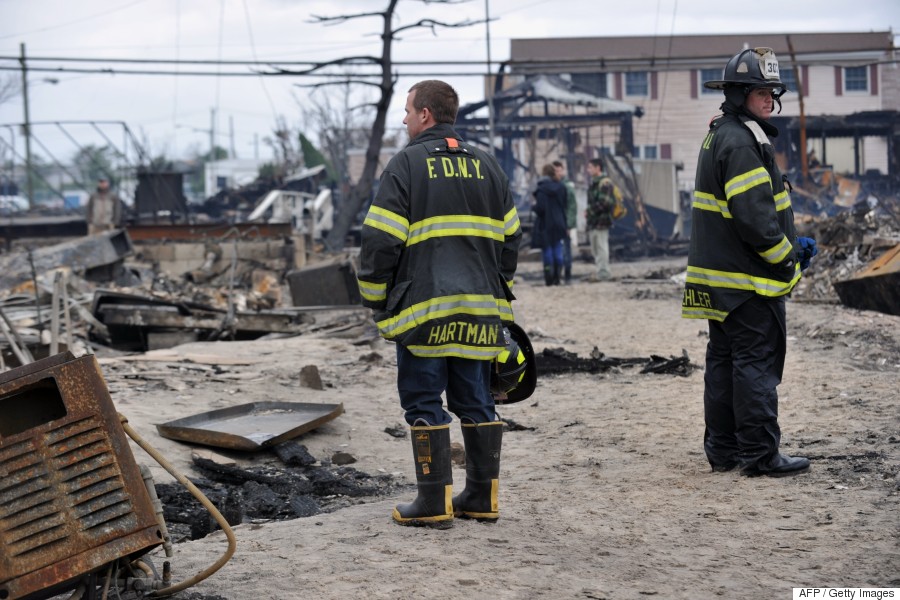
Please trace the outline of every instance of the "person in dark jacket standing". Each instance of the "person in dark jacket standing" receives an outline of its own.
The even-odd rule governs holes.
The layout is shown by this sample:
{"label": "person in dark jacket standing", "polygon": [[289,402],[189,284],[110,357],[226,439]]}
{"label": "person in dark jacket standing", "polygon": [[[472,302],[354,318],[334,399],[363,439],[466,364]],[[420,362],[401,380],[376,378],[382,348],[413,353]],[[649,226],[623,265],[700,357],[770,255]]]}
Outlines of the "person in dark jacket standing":
{"label": "person in dark jacket standing", "polygon": [[809,470],[809,459],[780,454],[777,385],[781,382],[786,350],[785,300],[816,252],[815,240],[796,237],[789,193],[775,160],[775,153],[768,137],[778,135],[777,129],[767,122],[781,95],[787,91],[780,79],[777,59],[770,48],[753,48],[738,53],[726,64],[723,80],[706,82],[706,88],[724,90],[723,114],[713,119],[699,154],[692,211],[693,223],[681,316],[709,320],[709,339],[706,356],[704,404],[705,421],[704,450],[714,473],[740,468],[743,475],[789,476]]}
{"label": "person in dark jacket standing", "polygon": [[567,191],[566,218],[566,224],[568,231],[567,239],[564,242],[564,281],[567,286],[571,283],[573,258],[573,249],[577,250],[578,243],[577,230],[577,199],[574,184],[566,175],[566,169],[564,164],[561,160],[557,160],[553,162],[556,171],[557,179],[564,185]]}
{"label": "person in dark jacket standing", "polygon": [[[379,188],[363,224],[358,281],[364,305],[374,309],[373,316],[382,338],[396,342],[400,402],[411,430],[418,494],[413,502],[396,506],[392,517],[398,524],[447,528],[455,516],[494,521],[499,517],[497,494],[503,422],[498,421],[490,389],[491,361],[505,349],[504,323],[513,323],[511,288],[516,267],[521,228],[506,176],[492,156],[463,142],[453,128],[459,105],[458,93],[444,81],[425,80],[410,87],[405,108],[409,144],[389,162],[381,176]],[[460,419],[466,452],[466,487],[453,498],[449,427],[452,417],[443,406],[441,394],[446,393],[447,409]]]}
{"label": "person in dark jacket standing", "polygon": [[533,233],[533,245],[541,248],[545,283],[547,285],[559,285],[565,264],[564,244],[568,238],[568,231],[566,217],[567,191],[564,185],[559,181],[556,167],[552,163],[544,166],[534,194],[535,200],[534,211],[537,217]]}

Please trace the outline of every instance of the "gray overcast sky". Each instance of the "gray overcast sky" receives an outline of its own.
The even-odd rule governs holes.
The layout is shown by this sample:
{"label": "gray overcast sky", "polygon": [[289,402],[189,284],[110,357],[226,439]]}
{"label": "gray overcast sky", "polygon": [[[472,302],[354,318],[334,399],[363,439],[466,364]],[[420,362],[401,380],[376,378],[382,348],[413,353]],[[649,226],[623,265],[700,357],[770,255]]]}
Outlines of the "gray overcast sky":
{"label": "gray overcast sky", "polygon": [[[0,66],[17,68],[21,42],[29,57],[141,58],[210,60],[321,61],[352,55],[380,55],[380,19],[373,17],[330,26],[309,23],[310,15],[334,15],[383,10],[388,0],[0,0],[0,56],[14,58],[0,61]],[[32,122],[91,120],[123,121],[154,153],[177,157],[208,149],[212,108],[216,108],[217,145],[230,147],[229,126],[233,122],[235,150],[240,158],[253,158],[258,146],[260,159],[272,156],[261,140],[271,134],[277,115],[283,115],[290,125],[298,122],[297,98],[302,102],[310,92],[295,86],[297,79],[284,78],[56,73],[30,72],[29,105]],[[413,0],[400,0],[398,26],[427,17],[447,22],[484,18],[487,7],[490,13],[491,62],[508,59],[510,39],[574,36],[746,33],[752,46],[752,33],[893,30],[900,26],[900,3],[895,0],[766,0],[729,2],[720,0],[476,0],[452,6],[428,6]],[[410,30],[394,48],[395,61],[442,60],[487,61],[486,26],[481,24],[464,29]],[[35,135],[58,159],[68,160],[77,148],[57,126],[35,126]],[[403,77],[399,82],[389,118],[389,127],[401,127],[406,90],[418,77]],[[459,90],[463,104],[478,99],[480,81],[477,77],[443,77]],[[21,95],[0,104],[0,124],[21,123],[24,115]],[[87,126],[65,126],[81,144],[105,144],[97,132]],[[216,71],[217,66],[146,66],[151,69]],[[121,127],[102,128],[118,146],[123,138]],[[463,68],[422,66],[416,71],[437,74]],[[10,142],[12,128],[0,126],[0,137]],[[19,77],[18,71],[0,71],[0,78]],[[16,132],[17,153],[23,154],[21,136]],[[120,68],[141,68],[135,65],[114,65]],[[45,154],[41,147],[34,146],[33,152]]]}

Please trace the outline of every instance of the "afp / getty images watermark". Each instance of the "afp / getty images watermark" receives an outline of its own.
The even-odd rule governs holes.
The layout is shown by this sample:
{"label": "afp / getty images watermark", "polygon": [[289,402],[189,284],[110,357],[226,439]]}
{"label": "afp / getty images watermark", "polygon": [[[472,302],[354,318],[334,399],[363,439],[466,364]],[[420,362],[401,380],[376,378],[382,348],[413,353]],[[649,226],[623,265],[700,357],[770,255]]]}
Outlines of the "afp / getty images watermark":
{"label": "afp / getty images watermark", "polygon": [[900,600],[900,588],[793,588],[792,600],[846,599],[850,600],[871,599],[883,600],[884,599],[896,599]]}

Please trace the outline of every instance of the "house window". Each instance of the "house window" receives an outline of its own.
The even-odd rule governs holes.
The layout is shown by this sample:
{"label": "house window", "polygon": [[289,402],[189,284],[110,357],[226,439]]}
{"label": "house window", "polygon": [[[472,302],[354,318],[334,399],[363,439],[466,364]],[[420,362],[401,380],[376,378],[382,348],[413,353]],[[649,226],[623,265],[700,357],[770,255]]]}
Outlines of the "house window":
{"label": "house window", "polygon": [[[797,84],[796,71],[792,66],[788,68],[782,68],[780,71],[780,78],[782,82],[790,92],[798,93],[799,89]],[[806,95],[805,90],[803,95]]]}
{"label": "house window", "polygon": [[648,74],[645,70],[638,72],[625,72],[625,96],[649,96],[649,81]]}
{"label": "house window", "polygon": [[606,73],[571,73],[571,80],[573,84],[599,97],[609,98],[608,87],[608,78]]}
{"label": "house window", "polygon": [[868,69],[864,66],[859,67],[848,67],[844,69],[844,91],[849,92],[868,92]]}
{"label": "house window", "polygon": [[658,145],[645,145],[641,146],[637,145],[633,148],[632,157],[640,159],[658,159]]}
{"label": "house window", "polygon": [[708,81],[722,80],[722,70],[713,68],[714,69],[700,69],[700,76],[699,84],[700,88],[700,93],[704,95],[721,95],[721,90],[711,89],[706,88],[703,84]]}

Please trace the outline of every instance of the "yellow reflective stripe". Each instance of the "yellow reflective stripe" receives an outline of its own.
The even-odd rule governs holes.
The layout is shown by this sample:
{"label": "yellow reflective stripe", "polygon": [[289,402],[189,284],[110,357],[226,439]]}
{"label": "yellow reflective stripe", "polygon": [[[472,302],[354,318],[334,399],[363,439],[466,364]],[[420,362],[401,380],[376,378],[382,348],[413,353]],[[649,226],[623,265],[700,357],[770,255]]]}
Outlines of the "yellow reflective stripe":
{"label": "yellow reflective stripe", "polygon": [[469,215],[449,215],[429,218],[415,223],[410,227],[406,246],[411,246],[415,244],[435,237],[458,236],[467,236],[486,237],[502,242],[505,238],[504,224],[497,220],[486,217],[481,217]]}
{"label": "yellow reflective stripe", "polygon": [[386,299],[386,283],[376,283],[364,281],[358,279],[358,285],[361,296],[370,301],[380,301]]}
{"label": "yellow reflective stripe", "polygon": [[727,201],[719,199],[712,194],[701,192],[695,190],[694,195],[693,207],[698,209],[721,213],[724,218],[733,218],[728,207]]}
{"label": "yellow reflective stripe", "polygon": [[369,210],[363,224],[385,232],[396,237],[405,243],[409,234],[409,223],[407,219],[396,213],[373,205]]}
{"label": "yellow reflective stripe", "polygon": [[514,280],[509,280],[506,282],[509,289],[512,290],[512,289],[515,284],[515,280],[513,279]]}
{"label": "yellow reflective stripe", "polygon": [[501,349],[501,347],[480,347],[457,344],[445,344],[435,346],[411,345],[407,347],[411,352],[420,357],[435,358],[455,357],[476,360],[493,360]]}
{"label": "yellow reflective stripe", "polygon": [[724,321],[727,316],[726,312],[709,308],[697,307],[682,307],[682,318],[694,318],[711,319],[719,321]]}
{"label": "yellow reflective stripe", "polygon": [[746,191],[756,186],[767,182],[771,185],[771,179],[767,171],[762,167],[758,168],[737,176],[728,181],[725,186],[726,199],[729,200],[736,195]]}
{"label": "yellow reflective stripe", "polygon": [[753,291],[761,295],[769,297],[776,297],[789,293],[800,278],[800,265],[795,263],[794,274],[790,282],[786,282],[767,278],[752,276],[748,274],[714,270],[688,266],[687,273],[687,282],[716,288],[739,289]]}
{"label": "yellow reflective stripe", "polygon": [[777,264],[783,261],[792,250],[792,246],[787,237],[783,236],[781,241],[774,246],[763,252],[757,253],[767,262],[771,264]]}
{"label": "yellow reflective stripe", "polygon": [[514,206],[504,217],[504,232],[506,236],[513,235],[520,227],[520,223],[517,211]]}
{"label": "yellow reflective stripe", "polygon": [[776,211],[782,211],[786,209],[791,207],[791,202],[790,197],[787,190],[783,190],[783,191],[775,195],[774,198],[776,207]]}
{"label": "yellow reflective stripe", "polygon": [[384,337],[391,338],[428,321],[454,315],[497,316],[504,321],[513,321],[512,309],[508,301],[495,298],[489,295],[471,295],[461,294],[436,298],[410,306],[394,316],[376,323],[379,330]]}

